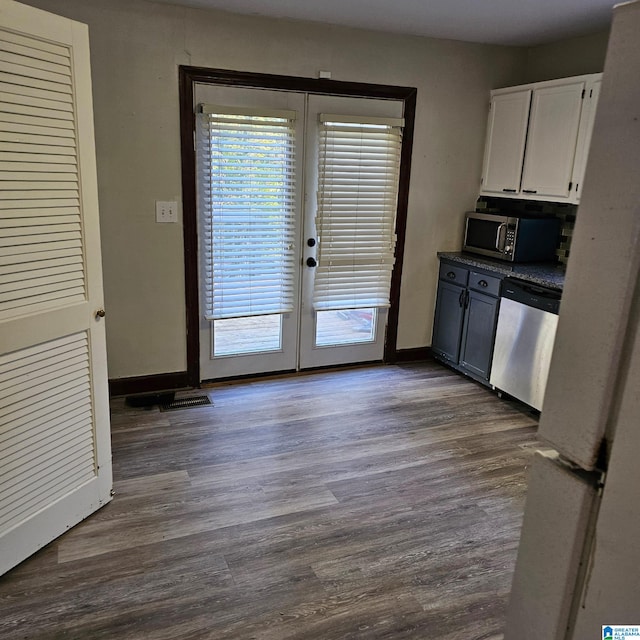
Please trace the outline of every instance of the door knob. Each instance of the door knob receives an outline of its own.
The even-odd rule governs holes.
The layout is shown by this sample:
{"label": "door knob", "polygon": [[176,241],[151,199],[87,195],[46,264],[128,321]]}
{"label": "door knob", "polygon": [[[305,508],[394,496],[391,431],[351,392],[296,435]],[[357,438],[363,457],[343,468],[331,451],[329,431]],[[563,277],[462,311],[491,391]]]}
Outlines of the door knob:
{"label": "door knob", "polygon": [[103,318],[105,317],[106,313],[104,309],[100,309],[96,311],[95,314],[96,319]]}
{"label": "door knob", "polygon": [[317,266],[317,262],[313,257],[309,257],[308,259],[307,257],[306,263],[308,267],[315,267]]}

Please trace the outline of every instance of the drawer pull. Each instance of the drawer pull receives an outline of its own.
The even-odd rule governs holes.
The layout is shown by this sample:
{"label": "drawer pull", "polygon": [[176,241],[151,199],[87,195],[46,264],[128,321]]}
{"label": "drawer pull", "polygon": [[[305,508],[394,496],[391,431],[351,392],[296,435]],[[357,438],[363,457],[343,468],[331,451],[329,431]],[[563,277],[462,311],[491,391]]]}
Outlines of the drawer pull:
{"label": "drawer pull", "polygon": [[512,193],[516,193],[516,189],[503,188],[502,190],[503,192]]}
{"label": "drawer pull", "polygon": [[450,271],[446,274],[449,279],[455,279],[456,277],[456,276],[455,272],[451,271]]}
{"label": "drawer pull", "polygon": [[537,190],[533,190],[523,189],[523,193],[532,194],[536,194],[537,192]]}
{"label": "drawer pull", "polygon": [[488,287],[488,282],[485,280],[480,280],[478,283],[480,286],[485,288]]}

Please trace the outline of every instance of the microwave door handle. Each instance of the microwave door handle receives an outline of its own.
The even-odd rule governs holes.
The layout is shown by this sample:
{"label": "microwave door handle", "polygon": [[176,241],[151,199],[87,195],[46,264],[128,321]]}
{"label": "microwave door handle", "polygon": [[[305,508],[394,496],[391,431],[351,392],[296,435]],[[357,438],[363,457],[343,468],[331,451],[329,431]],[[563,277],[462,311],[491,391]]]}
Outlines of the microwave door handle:
{"label": "microwave door handle", "polygon": [[502,252],[504,248],[503,231],[508,224],[503,222],[503,223],[499,224],[497,229],[495,245],[495,249]]}

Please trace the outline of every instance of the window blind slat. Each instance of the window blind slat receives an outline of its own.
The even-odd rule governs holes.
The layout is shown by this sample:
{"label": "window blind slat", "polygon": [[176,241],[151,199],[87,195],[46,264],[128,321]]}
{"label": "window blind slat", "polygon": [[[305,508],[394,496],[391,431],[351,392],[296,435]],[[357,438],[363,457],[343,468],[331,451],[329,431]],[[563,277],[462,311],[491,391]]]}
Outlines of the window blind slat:
{"label": "window blind slat", "polygon": [[295,113],[247,110],[201,105],[198,116],[198,192],[202,223],[203,308],[205,318],[210,320],[289,312],[294,309],[295,274],[296,264],[294,252],[296,222],[295,213]]}
{"label": "window blind slat", "polygon": [[318,264],[315,271],[313,304],[316,310],[325,310],[388,307],[391,278],[395,257],[395,225],[402,132],[398,122],[386,122],[363,118],[361,122],[354,122],[354,117],[322,116],[319,126],[319,157],[316,229],[319,237]]}

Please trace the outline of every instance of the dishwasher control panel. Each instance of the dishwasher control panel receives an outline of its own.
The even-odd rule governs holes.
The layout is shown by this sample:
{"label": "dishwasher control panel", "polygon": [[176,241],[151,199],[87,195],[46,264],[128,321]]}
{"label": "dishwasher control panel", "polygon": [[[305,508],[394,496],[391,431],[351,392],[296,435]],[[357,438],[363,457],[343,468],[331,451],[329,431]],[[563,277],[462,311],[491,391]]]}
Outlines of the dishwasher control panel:
{"label": "dishwasher control panel", "polygon": [[560,291],[536,285],[520,280],[513,278],[505,278],[503,281],[501,296],[531,307],[552,313],[557,315],[559,311],[561,293]]}

